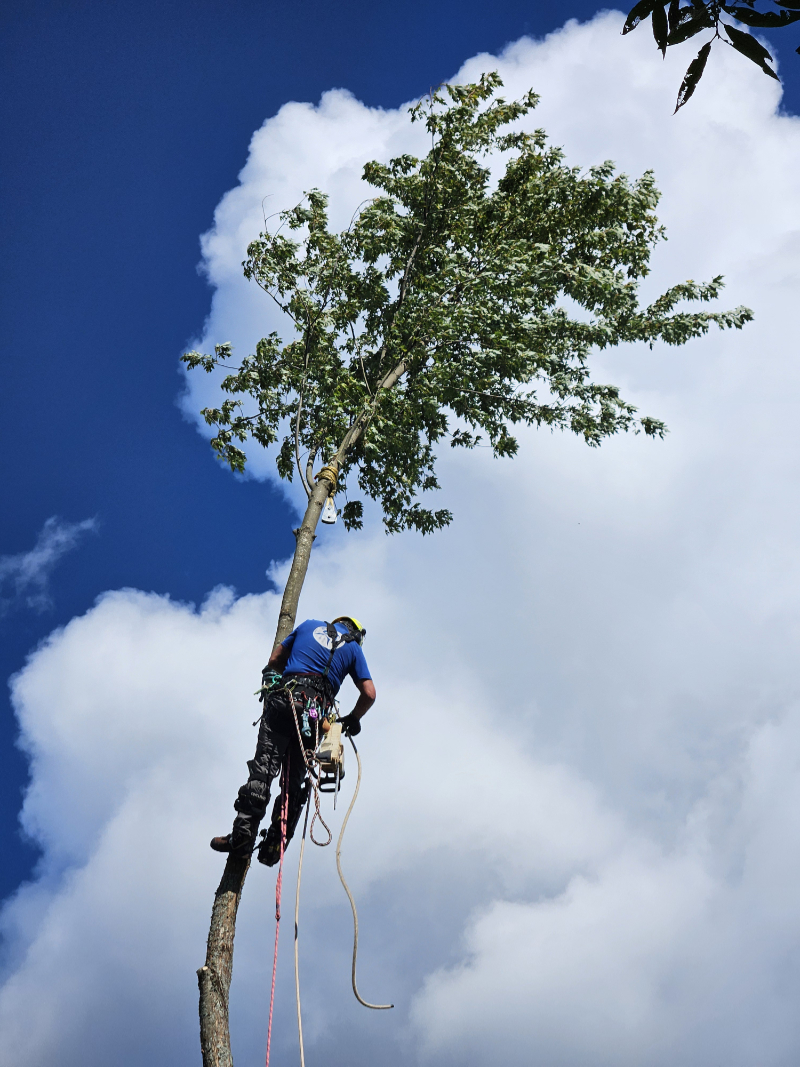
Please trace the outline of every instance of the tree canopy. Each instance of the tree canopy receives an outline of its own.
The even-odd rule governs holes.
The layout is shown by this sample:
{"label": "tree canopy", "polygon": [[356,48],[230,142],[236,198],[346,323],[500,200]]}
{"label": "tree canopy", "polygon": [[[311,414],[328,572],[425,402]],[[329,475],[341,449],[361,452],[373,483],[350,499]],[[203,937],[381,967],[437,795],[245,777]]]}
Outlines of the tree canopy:
{"label": "tree canopy", "polygon": [[755,37],[736,26],[735,21],[751,28],[780,29],[800,20],[800,0],[773,0],[775,7],[763,11],[756,6],[756,0],[744,0],[740,3],[725,4],[715,0],[689,0],[688,4],[679,0],[640,0],[629,12],[622,31],[625,35],[650,17],[657,48],[665,55],[668,47],[682,44],[706,30],[714,31],[690,64],[679,90],[675,109],[676,113],[692,96],[704,72],[711,48],[715,41],[731,46],[753,62],[767,75],[778,81],[778,76],[770,64],[774,62],[772,55]]}
{"label": "tree canopy", "polygon": [[[440,443],[471,449],[484,440],[498,457],[516,453],[515,425],[535,425],[572,430],[592,446],[623,429],[662,437],[665,427],[656,417],[640,415],[613,384],[596,383],[590,376],[590,353],[626,342],[682,344],[716,325],[739,328],[752,317],[750,310],[690,311],[678,306],[685,301],[711,301],[719,294],[723,279],[676,284],[647,306],[639,306],[638,285],[647,274],[652,247],[665,236],[655,214],[658,196],[652,172],[632,181],[607,162],[584,171],[567,164],[560,149],[548,145],[543,131],[523,132],[518,123],[538,102],[532,91],[514,103],[496,95],[502,83],[496,72],[471,85],[446,85],[410,110],[412,122],[424,122],[433,144],[423,159],[410,155],[365,165],[363,178],[375,191],[342,233],[330,232],[325,193],[311,189],[300,204],[282,213],[275,232],[264,231],[248,248],[243,273],[262,287],[294,324],[291,339],[272,332],[235,368],[230,344],[217,344],[214,355],[185,354],[188,367],[231,368],[221,385],[228,398],[202,414],[216,432],[211,446],[237,472],[245,469],[246,455],[240,444],[251,438],[266,448],[278,444],[277,469],[283,479],[298,477],[311,497],[314,461],[336,462],[335,492],[356,492],[379,502],[388,532],[412,527],[425,534],[450,522],[450,512],[424,507],[419,495],[438,488],[435,453]],[[348,529],[361,527],[363,506],[357,495],[341,509]]]}

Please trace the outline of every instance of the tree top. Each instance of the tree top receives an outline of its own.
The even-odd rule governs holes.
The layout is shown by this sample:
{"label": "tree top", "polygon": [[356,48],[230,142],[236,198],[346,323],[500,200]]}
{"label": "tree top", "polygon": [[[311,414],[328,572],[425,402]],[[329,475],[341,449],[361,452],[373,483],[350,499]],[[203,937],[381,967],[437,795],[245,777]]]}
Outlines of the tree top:
{"label": "tree top", "polygon": [[379,502],[388,533],[409,527],[427,533],[450,522],[449,511],[424,508],[419,494],[437,489],[436,452],[443,442],[468,449],[486,443],[497,457],[516,454],[515,424],[572,430],[592,446],[622,430],[662,437],[666,429],[658,418],[640,415],[615,386],[591,380],[590,353],[627,342],[683,344],[717,326],[741,328],[753,315],[743,306],[730,311],[686,311],[683,301],[711,302],[722,288],[722,278],[674,285],[646,308],[638,304],[638,284],[648,274],[651,248],[665,236],[655,214],[658,194],[650,171],[632,181],[607,162],[584,171],[567,165],[561,150],[548,144],[543,131],[523,132],[519,122],[538,102],[532,91],[513,103],[500,96],[501,80],[494,72],[469,85],[445,85],[410,109],[411,122],[423,122],[431,135],[431,149],[422,159],[409,155],[365,165],[363,175],[376,194],[360,206],[346,231],[329,230],[326,194],[314,189],[248,246],[244,270],[293,322],[293,337],[270,333],[238,367],[231,367],[231,345],[219,344],[213,355],[185,354],[188,366],[229,370],[220,386],[230,397],[202,414],[216,432],[211,446],[236,472],[245,470],[246,455],[240,444],[250,439],[267,448],[278,444],[277,467],[281,478],[298,477],[310,495],[317,458],[339,474],[334,490],[346,498],[342,511],[348,529],[362,526],[362,494]]}

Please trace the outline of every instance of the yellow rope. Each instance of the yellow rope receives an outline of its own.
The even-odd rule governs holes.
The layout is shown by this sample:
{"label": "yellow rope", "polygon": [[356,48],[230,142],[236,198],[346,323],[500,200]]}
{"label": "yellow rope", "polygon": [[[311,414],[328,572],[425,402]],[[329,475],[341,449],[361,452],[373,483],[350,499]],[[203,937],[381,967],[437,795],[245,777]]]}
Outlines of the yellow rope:
{"label": "yellow rope", "polygon": [[315,480],[319,481],[319,479],[324,478],[331,482],[333,487],[331,491],[331,494],[335,492],[338,481],[338,463],[336,467],[329,465],[324,466],[316,476],[315,474]]}

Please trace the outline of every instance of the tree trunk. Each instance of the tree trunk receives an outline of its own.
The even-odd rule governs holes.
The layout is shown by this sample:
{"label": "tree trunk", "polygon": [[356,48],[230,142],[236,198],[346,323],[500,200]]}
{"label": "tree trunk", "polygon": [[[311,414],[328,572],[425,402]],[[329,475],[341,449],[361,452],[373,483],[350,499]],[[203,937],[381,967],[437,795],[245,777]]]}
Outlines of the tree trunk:
{"label": "tree trunk", "polygon": [[229,855],[222,878],[216,892],[208,938],[206,964],[197,971],[200,996],[200,1030],[203,1067],[232,1067],[229,1030],[228,1006],[233,960],[233,945],[237,910],[250,860],[250,856],[243,858]]}
{"label": "tree trunk", "polygon": [[327,471],[331,472],[330,477],[318,476],[300,527],[295,531],[296,543],[292,564],[283,594],[275,640],[275,646],[282,642],[294,628],[299,599],[307,571],[316,528],[326,501],[330,493],[335,489],[339,463],[334,458],[323,470],[322,474]]}
{"label": "tree trunk", "polygon": [[[230,1043],[228,1006],[232,969],[236,916],[250,862],[250,857],[243,859],[229,854],[222,877],[215,896],[208,939],[205,965],[198,970],[200,1030],[203,1067],[233,1067]],[[296,545],[290,572],[283,595],[275,641],[276,646],[294,629],[299,598],[307,570],[316,529],[326,500],[336,485],[337,460],[332,460],[318,478],[299,529],[295,531]]]}

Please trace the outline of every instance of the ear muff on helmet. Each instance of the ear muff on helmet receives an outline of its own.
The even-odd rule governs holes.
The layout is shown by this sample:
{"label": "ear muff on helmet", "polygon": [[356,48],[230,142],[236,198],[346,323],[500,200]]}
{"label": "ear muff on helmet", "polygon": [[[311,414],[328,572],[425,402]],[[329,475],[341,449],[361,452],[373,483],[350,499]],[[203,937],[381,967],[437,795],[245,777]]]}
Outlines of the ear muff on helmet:
{"label": "ear muff on helmet", "polygon": [[362,627],[359,621],[355,618],[351,616],[339,616],[333,620],[333,624],[340,622],[348,623],[352,630],[357,641],[361,646],[366,636],[366,629]]}

